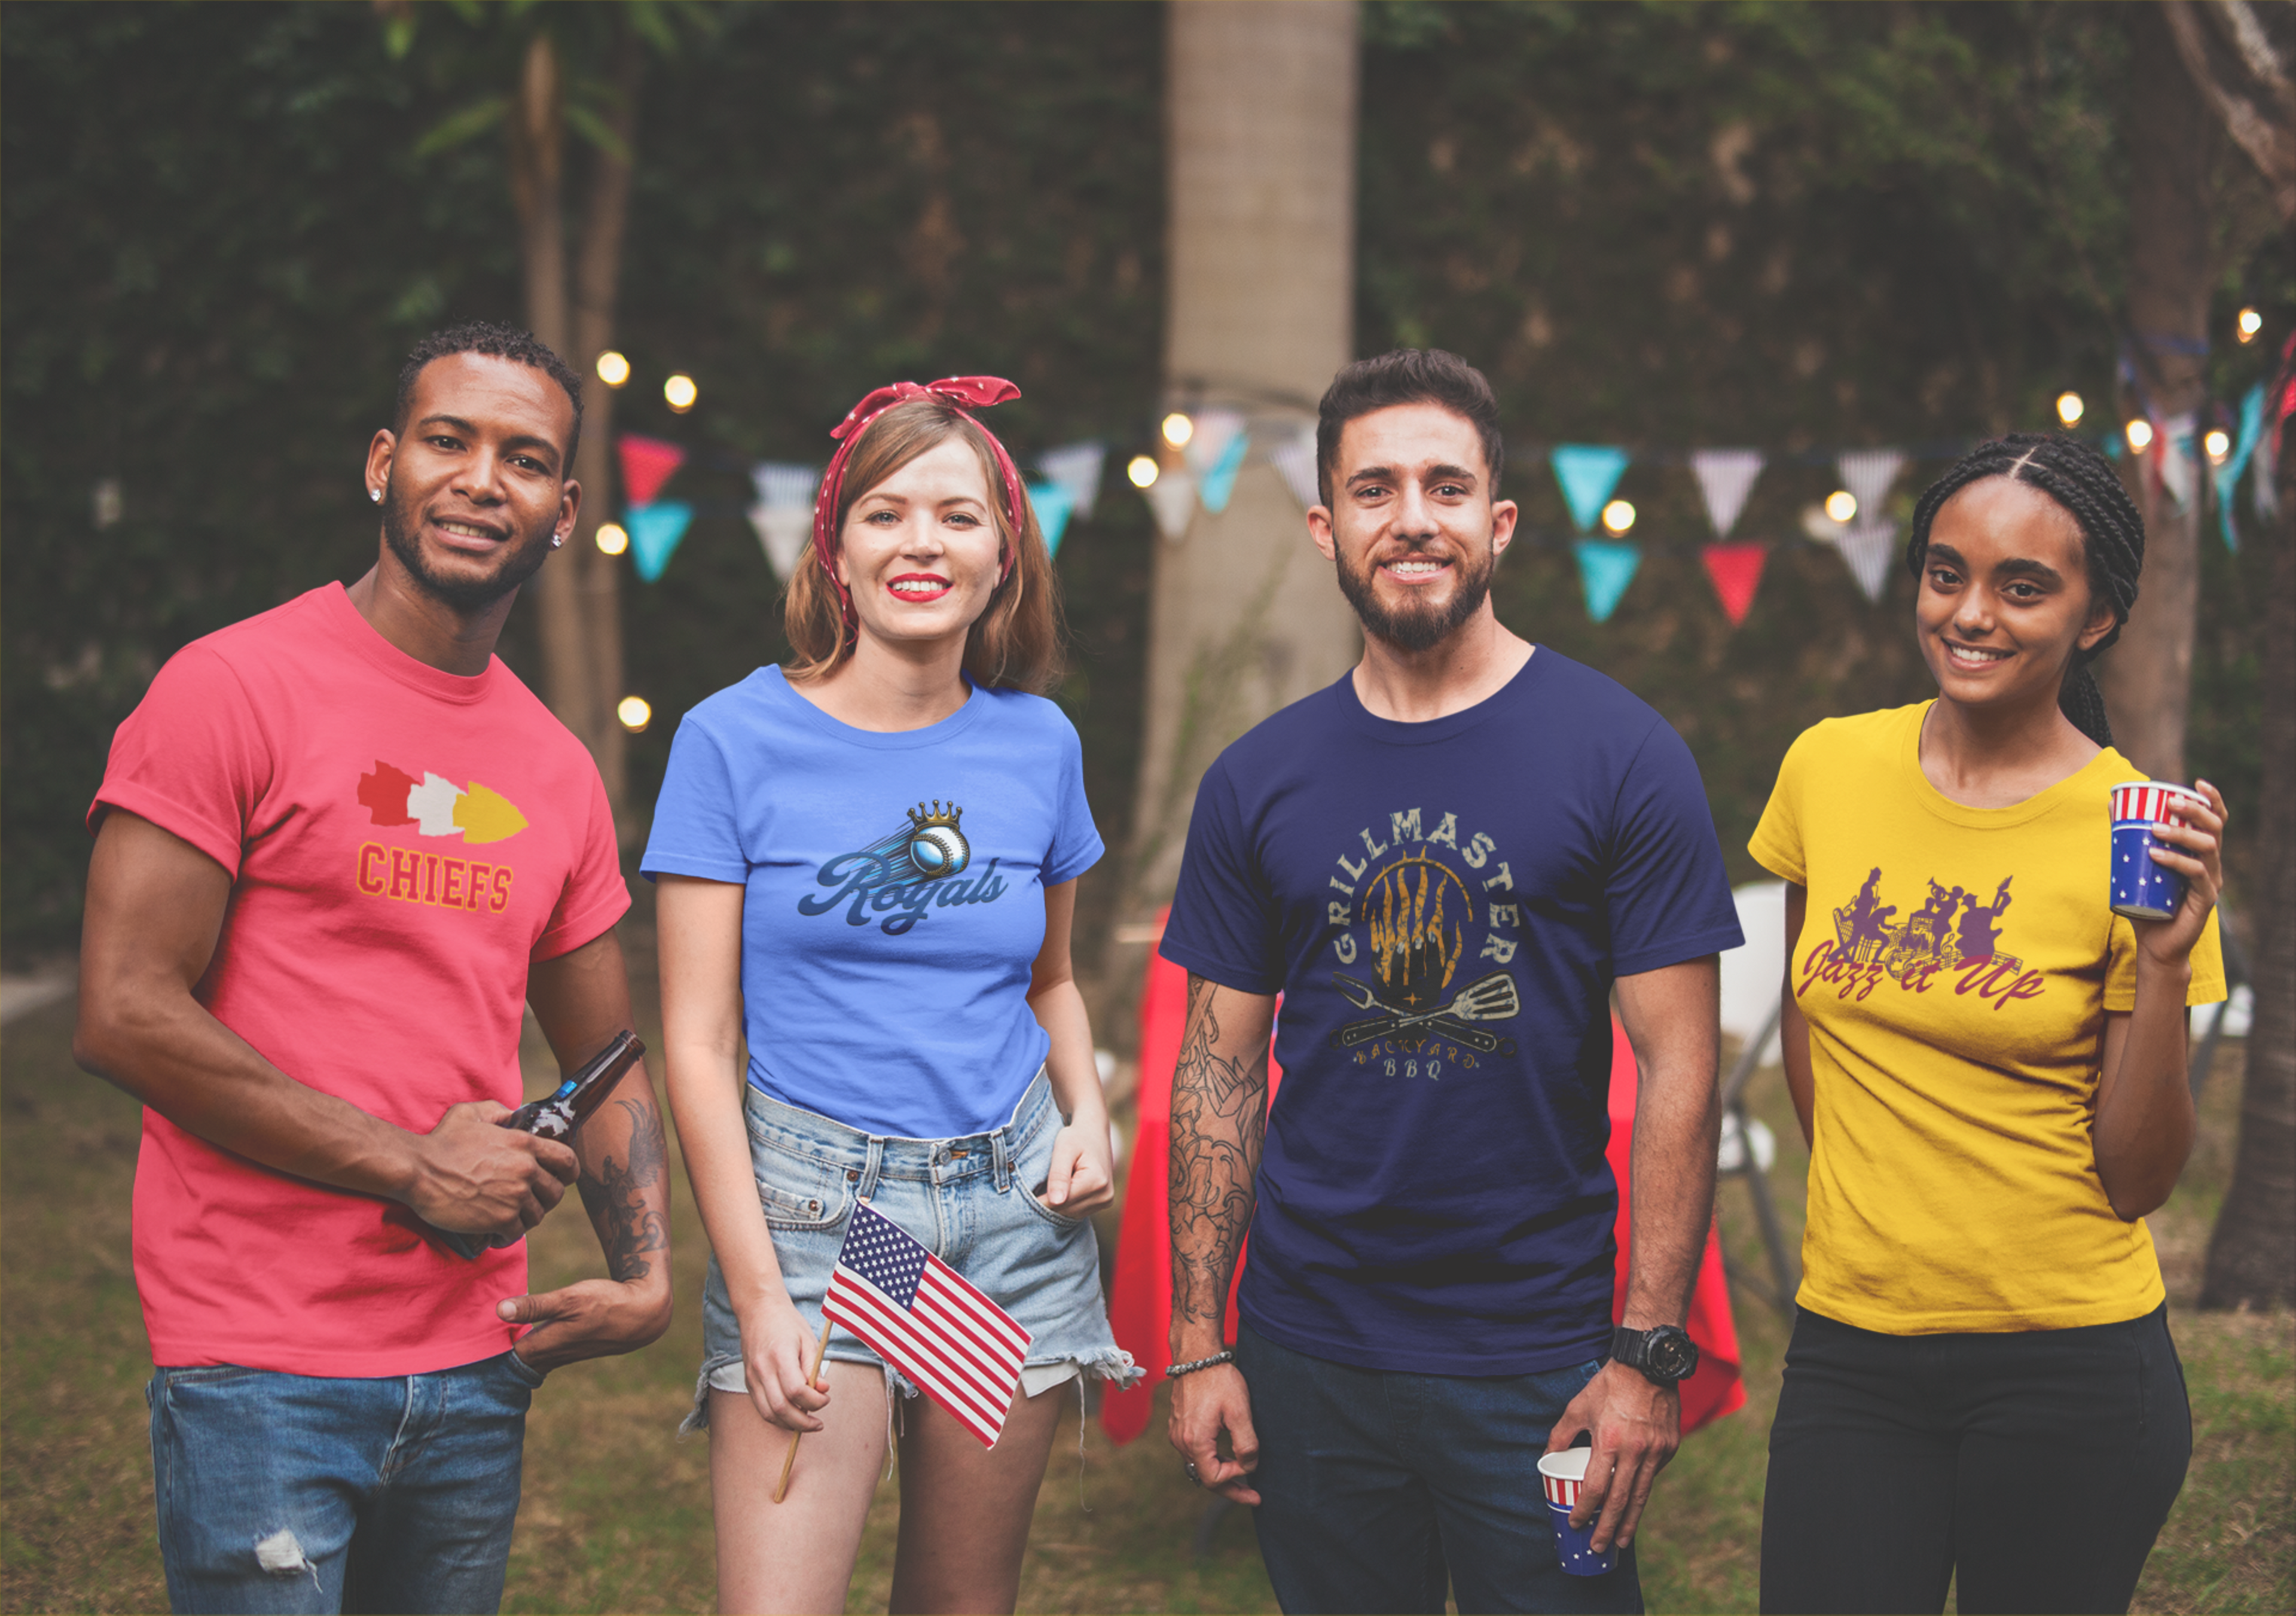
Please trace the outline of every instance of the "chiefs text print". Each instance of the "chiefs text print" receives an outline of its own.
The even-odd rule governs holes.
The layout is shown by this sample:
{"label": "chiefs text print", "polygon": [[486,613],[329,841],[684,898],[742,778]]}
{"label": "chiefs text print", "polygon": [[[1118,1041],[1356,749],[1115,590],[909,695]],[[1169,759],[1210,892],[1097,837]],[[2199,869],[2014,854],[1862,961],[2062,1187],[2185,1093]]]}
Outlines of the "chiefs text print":
{"label": "chiefs text print", "polygon": [[1496,842],[1480,832],[1462,836],[1456,814],[1441,813],[1431,830],[1417,807],[1390,813],[1384,825],[1366,825],[1357,833],[1363,857],[1340,853],[1326,908],[1337,989],[1363,1015],[1341,1024],[1330,1041],[1357,1067],[1383,1076],[1439,1079],[1447,1069],[1474,1070],[1480,1056],[1514,1054],[1516,1046],[1499,1026],[1520,1014],[1521,995],[1507,966],[1520,944],[1521,908],[1506,862],[1494,858]]}
{"label": "chiefs text print", "polygon": [[864,926],[881,915],[880,928],[886,935],[905,935],[934,910],[994,902],[1007,890],[993,857],[979,874],[966,877],[972,862],[971,846],[961,830],[962,807],[936,800],[906,811],[906,824],[863,848],[835,856],[819,866],[816,881],[826,892],[800,897],[799,913],[812,917],[843,908],[848,924]]}

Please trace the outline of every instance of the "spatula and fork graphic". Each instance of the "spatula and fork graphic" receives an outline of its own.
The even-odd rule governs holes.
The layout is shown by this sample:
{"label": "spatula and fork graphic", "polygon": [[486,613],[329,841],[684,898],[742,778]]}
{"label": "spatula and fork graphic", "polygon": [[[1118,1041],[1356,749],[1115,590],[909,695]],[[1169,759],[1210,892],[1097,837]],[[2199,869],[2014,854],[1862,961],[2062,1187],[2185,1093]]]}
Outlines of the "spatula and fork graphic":
{"label": "spatula and fork graphic", "polygon": [[1439,1035],[1486,1054],[1498,1050],[1500,1038],[1469,1023],[1510,1020],[1521,1012],[1520,994],[1512,977],[1504,971],[1493,972],[1467,986],[1442,1005],[1423,1012],[1412,1012],[1382,1001],[1369,986],[1338,972],[1332,978],[1345,997],[1360,1008],[1381,1012],[1374,1019],[1343,1026],[1337,1036],[1340,1047],[1349,1048],[1406,1031],[1423,1029],[1424,1034]]}

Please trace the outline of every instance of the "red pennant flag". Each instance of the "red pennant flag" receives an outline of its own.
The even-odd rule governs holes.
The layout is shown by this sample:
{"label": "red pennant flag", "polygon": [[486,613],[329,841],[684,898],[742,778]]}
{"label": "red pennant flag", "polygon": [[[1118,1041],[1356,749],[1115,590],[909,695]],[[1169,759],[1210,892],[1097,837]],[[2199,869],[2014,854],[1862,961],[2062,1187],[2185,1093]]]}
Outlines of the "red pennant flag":
{"label": "red pennant flag", "polygon": [[652,504],[665,482],[685,461],[686,452],[675,443],[633,434],[622,434],[618,442],[623,480],[624,504],[629,506]]}
{"label": "red pennant flag", "polygon": [[1757,541],[1702,546],[1702,558],[1712,586],[1733,628],[1740,625],[1751,609],[1767,559],[1767,545]]}

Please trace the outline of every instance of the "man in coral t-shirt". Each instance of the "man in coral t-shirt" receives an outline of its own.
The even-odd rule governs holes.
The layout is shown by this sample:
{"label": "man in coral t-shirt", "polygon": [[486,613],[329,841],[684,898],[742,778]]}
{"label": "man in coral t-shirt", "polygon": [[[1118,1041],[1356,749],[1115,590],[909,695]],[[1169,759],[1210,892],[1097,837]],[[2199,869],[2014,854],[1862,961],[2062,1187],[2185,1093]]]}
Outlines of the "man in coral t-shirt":
{"label": "man in coral t-shirt", "polygon": [[[149,1388],[158,1528],[176,1611],[492,1611],[498,1605],[519,1495],[523,1423],[532,1390],[556,1365],[642,1347],[666,1328],[671,1306],[663,1135],[648,1077],[635,1068],[569,1145],[493,1126],[520,1100],[519,1032],[529,1005],[563,1067],[578,1066],[631,1021],[616,923],[629,905],[603,787],[586,751],[491,652],[519,588],[574,527],[581,490],[567,475],[580,431],[579,382],[557,357],[521,331],[473,324],[425,339],[400,373],[394,422],[371,442],[365,477],[383,519],[377,565],[349,588],[331,584],[184,647],[119,729],[94,806],[77,1056],[145,1104],[135,1195],[133,1254],[157,1372]],[[579,1187],[612,1276],[529,1296],[523,1236],[572,1184]]]}

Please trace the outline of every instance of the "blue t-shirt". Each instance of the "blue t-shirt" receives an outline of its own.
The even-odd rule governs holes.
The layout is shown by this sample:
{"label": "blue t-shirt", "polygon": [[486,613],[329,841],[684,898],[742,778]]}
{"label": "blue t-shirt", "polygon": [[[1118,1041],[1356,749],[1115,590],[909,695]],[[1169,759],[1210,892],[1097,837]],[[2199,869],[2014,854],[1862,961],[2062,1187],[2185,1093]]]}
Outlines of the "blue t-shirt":
{"label": "blue t-shirt", "polygon": [[707,699],[685,715],[676,737],[641,869],[744,885],[742,980],[750,1082],[769,1095],[876,1136],[946,1139],[1002,1127],[1049,1051],[1049,1039],[1026,1003],[1032,966],[1045,939],[1045,890],[1073,880],[1103,853],[1084,792],[1079,738],[1056,705],[1037,696],[976,685],[953,715],[922,729],[878,734],[841,724],[793,690],[775,666]]}
{"label": "blue t-shirt", "polygon": [[1362,707],[1349,677],[1276,714],[1227,748],[1201,781],[1161,953],[1191,972],[1246,993],[1283,995],[1275,1047],[1285,1075],[1269,1119],[1240,1308],[1254,1330],[1294,1351],[1366,1367],[1465,1375],[1531,1374],[1589,1360],[1605,1349],[1611,1330],[1617,1186],[1606,1162],[1612,980],[1736,947],[1742,940],[1700,775],[1686,746],[1659,714],[1611,679],[1541,646],[1504,689],[1471,709],[1423,724],[1382,720]]}

